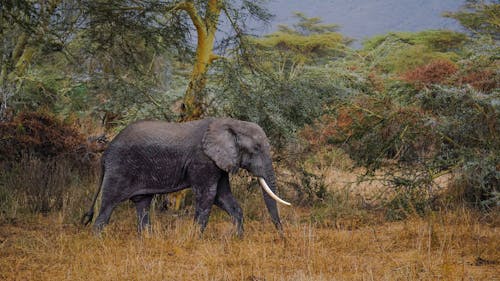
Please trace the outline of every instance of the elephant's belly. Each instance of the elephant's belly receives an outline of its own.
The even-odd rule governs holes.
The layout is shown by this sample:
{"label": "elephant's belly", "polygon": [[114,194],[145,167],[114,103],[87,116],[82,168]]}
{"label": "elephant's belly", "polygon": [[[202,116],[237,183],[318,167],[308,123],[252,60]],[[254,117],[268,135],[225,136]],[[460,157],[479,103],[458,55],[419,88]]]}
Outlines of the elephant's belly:
{"label": "elephant's belly", "polygon": [[130,178],[130,185],[133,186],[137,189],[144,189],[152,191],[151,193],[168,193],[177,191],[188,187],[189,186],[185,179],[182,176],[180,172],[172,174],[166,173],[164,171],[160,172],[155,172],[153,168],[152,170],[144,170],[129,176]]}
{"label": "elephant's belly", "polygon": [[187,176],[187,166],[183,153],[176,151],[162,150],[155,147],[149,147],[146,149],[130,149],[118,151],[114,151],[113,156],[106,160],[106,173],[117,175],[121,178],[123,189],[127,189],[127,194],[151,193],[168,193],[177,191],[188,187]]}

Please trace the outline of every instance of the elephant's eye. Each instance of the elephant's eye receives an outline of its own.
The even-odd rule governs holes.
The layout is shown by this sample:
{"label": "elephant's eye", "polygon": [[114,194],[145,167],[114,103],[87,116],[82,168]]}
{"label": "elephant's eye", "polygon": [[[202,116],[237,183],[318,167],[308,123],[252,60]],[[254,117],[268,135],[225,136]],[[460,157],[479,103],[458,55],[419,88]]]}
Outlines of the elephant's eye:
{"label": "elephant's eye", "polygon": [[253,150],[257,152],[259,152],[261,149],[261,145],[260,144],[256,144],[253,146]]}

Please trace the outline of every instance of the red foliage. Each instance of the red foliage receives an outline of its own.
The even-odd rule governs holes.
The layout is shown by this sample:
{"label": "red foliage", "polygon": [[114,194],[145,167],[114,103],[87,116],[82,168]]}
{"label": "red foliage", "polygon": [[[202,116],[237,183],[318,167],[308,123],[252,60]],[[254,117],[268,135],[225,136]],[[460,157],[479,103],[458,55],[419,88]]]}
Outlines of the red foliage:
{"label": "red foliage", "polygon": [[500,88],[500,75],[496,72],[489,69],[485,70],[472,71],[459,78],[458,84],[469,84],[474,88],[480,91],[485,92],[489,92],[496,88]]}
{"label": "red foliage", "polygon": [[427,64],[416,68],[403,74],[402,78],[409,83],[413,84],[418,88],[422,88],[428,86],[432,84],[445,83],[458,71],[458,67],[452,62],[448,60],[444,59],[438,59],[434,60]]}
{"label": "red foliage", "polygon": [[354,127],[361,122],[364,117],[360,110],[352,107],[342,107],[337,110],[337,114],[335,116],[331,115],[324,115],[317,120],[315,122],[312,126],[306,126],[301,133],[301,137],[307,141],[312,149],[318,149],[326,145],[345,141],[348,137],[352,135]]}
{"label": "red foliage", "polygon": [[45,158],[66,154],[74,152],[85,143],[85,139],[74,126],[65,123],[50,114],[42,112],[24,112],[15,117],[12,121],[0,123],[0,160],[14,160],[19,157],[22,153],[31,153],[38,157]]}

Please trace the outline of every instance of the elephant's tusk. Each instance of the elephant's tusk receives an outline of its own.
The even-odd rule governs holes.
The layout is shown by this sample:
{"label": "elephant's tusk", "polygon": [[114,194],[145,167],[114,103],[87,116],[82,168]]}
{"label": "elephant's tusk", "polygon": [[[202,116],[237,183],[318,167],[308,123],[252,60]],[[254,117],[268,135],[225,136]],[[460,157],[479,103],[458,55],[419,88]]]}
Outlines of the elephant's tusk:
{"label": "elephant's tusk", "polygon": [[290,203],[285,201],[281,199],[274,193],[273,192],[269,187],[266,182],[263,178],[259,177],[258,180],[263,189],[276,201],[285,205],[286,205],[290,206],[291,204]]}

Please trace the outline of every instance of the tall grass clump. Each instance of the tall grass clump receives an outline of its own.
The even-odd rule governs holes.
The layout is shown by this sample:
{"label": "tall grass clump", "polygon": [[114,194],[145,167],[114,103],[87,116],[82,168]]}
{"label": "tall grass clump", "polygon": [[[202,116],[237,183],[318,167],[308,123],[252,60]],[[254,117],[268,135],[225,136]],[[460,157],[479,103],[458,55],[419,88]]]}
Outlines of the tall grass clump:
{"label": "tall grass clump", "polygon": [[65,193],[72,182],[72,174],[67,169],[68,165],[68,161],[61,159],[52,159],[43,161],[35,157],[23,156],[19,161],[12,165],[10,172],[4,176],[3,188],[14,193],[18,203],[32,213],[47,213],[51,211],[57,211],[63,208]]}

